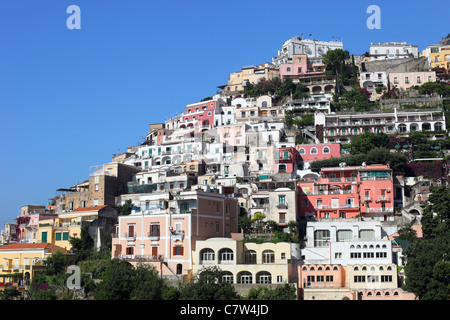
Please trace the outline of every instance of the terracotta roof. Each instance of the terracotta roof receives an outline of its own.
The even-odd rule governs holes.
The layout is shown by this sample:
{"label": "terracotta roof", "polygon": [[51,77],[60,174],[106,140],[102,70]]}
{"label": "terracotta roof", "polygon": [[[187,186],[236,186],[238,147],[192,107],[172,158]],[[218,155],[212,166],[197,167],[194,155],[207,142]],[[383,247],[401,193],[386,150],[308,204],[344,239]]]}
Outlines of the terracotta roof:
{"label": "terracotta roof", "polygon": [[52,248],[65,250],[65,249],[59,246],[49,243],[17,243],[13,244],[8,244],[0,247],[0,250],[9,250],[28,249],[50,249]]}
{"label": "terracotta roof", "polygon": [[88,207],[78,208],[72,211],[72,212],[76,212],[93,211],[99,211],[104,208],[108,206],[106,205],[102,206],[100,206]]}

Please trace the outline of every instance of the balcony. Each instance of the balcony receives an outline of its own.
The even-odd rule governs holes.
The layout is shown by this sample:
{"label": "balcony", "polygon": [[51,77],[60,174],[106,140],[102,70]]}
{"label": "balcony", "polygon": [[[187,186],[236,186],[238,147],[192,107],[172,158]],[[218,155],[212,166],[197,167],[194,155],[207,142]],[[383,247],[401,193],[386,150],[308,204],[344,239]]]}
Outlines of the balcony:
{"label": "balcony", "polygon": [[371,213],[392,213],[394,212],[394,208],[390,207],[391,208],[370,208],[370,207],[366,209],[366,212]]}
{"label": "balcony", "polygon": [[158,232],[148,232],[148,234],[149,240],[154,241],[158,241],[160,238],[160,233]]}
{"label": "balcony", "polygon": [[162,255],[124,255],[120,254],[115,256],[116,259],[120,259],[128,261],[140,261],[155,262],[159,262],[164,260],[164,256]]}
{"label": "balcony", "polygon": [[124,238],[128,241],[135,241],[136,239],[136,234],[135,232],[131,232],[131,233],[126,232],[124,235]]}
{"label": "balcony", "polygon": [[279,209],[288,209],[288,204],[286,203],[279,203],[275,206]]}
{"label": "balcony", "polygon": [[365,195],[364,198],[365,201],[371,201],[371,196],[369,196]]}
{"label": "balcony", "polygon": [[185,236],[185,234],[183,230],[170,230],[171,238],[174,240],[184,241],[183,240]]}
{"label": "balcony", "polygon": [[386,195],[380,195],[379,197],[378,195],[378,200],[376,201],[385,201],[389,202],[390,201],[390,197]]}

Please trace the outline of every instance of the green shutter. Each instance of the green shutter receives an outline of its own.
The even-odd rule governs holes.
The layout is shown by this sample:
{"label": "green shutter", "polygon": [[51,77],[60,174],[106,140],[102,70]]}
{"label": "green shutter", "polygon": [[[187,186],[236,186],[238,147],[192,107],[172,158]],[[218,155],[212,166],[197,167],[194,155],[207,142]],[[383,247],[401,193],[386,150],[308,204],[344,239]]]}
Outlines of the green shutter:
{"label": "green shutter", "polygon": [[42,237],[41,242],[43,243],[47,243],[47,232],[42,232]]}
{"label": "green shutter", "polygon": [[278,151],[276,151],[275,156],[276,159],[280,159],[280,152]]}
{"label": "green shutter", "polygon": [[69,240],[69,232],[64,232],[63,235],[63,240]]}
{"label": "green shutter", "polygon": [[284,151],[284,154],[283,158],[285,159],[289,159],[289,152],[288,151]]}
{"label": "green shutter", "polygon": [[61,241],[61,232],[59,232],[55,234],[55,241]]}

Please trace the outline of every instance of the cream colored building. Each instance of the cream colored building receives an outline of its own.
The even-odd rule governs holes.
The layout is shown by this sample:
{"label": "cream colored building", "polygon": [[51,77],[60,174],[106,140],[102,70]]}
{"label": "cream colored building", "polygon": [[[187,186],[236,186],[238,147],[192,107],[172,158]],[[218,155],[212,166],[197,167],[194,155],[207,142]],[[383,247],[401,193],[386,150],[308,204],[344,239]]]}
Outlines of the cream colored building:
{"label": "cream colored building", "polygon": [[428,82],[436,82],[436,73],[433,71],[425,71],[423,72],[412,72],[390,73],[389,76],[389,83],[390,89],[396,88],[403,89],[408,89],[414,86],[420,86]]}
{"label": "cream colored building", "polygon": [[275,77],[279,77],[279,69],[270,63],[266,63],[256,66],[245,66],[238,72],[230,73],[228,83],[223,89],[222,93],[226,95],[232,95],[237,94],[241,91],[243,91],[246,83],[249,82],[253,84],[256,84],[263,79],[270,80],[274,79]]}
{"label": "cream colored building", "polygon": [[196,247],[193,256],[193,270],[194,274],[199,274],[205,268],[215,266],[219,267],[224,273],[223,280],[229,283],[236,284],[282,284],[292,282],[291,265],[292,251],[290,243],[266,243],[258,244],[245,242],[229,238],[208,238],[210,239],[196,242]]}
{"label": "cream colored building", "polygon": [[359,265],[352,265],[347,267],[348,281],[349,289],[397,289],[398,287],[397,268],[395,264],[363,264]]}

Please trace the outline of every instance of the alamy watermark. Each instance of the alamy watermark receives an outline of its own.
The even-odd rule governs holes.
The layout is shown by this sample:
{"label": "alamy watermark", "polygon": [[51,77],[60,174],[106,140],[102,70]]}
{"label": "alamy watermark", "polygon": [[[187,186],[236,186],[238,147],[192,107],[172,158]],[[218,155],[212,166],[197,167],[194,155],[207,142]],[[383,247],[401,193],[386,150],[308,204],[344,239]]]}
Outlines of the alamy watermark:
{"label": "alamy watermark", "polygon": [[366,24],[368,29],[372,30],[375,29],[381,29],[381,10],[379,6],[375,5],[371,5],[367,8],[366,12],[367,14],[371,14],[367,20]]}
{"label": "alamy watermark", "polygon": [[71,6],[67,7],[66,13],[71,14],[67,19],[66,24],[67,28],[70,30],[77,29],[81,29],[81,10],[79,6],[75,5],[69,5]]}

